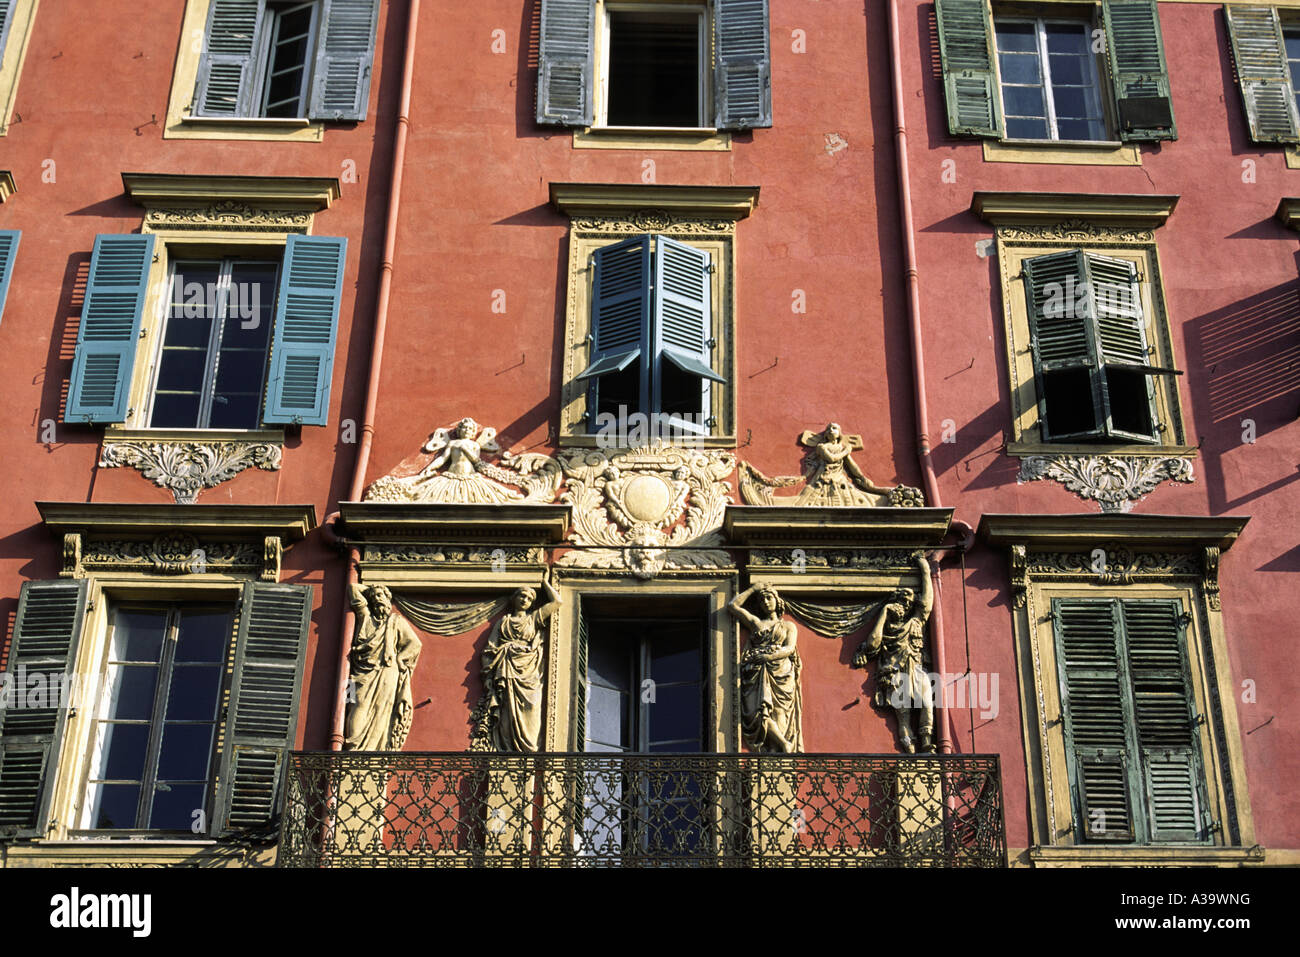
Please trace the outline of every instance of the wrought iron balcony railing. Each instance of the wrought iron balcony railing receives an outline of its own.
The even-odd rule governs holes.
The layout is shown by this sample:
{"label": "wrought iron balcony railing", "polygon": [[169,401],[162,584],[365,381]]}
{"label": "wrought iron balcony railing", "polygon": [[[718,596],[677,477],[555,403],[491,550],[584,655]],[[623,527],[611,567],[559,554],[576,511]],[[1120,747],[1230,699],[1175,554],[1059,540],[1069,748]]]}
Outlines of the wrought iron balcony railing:
{"label": "wrought iron balcony railing", "polygon": [[306,752],[290,755],[278,861],[281,866],[607,867],[612,866],[1006,866],[1006,844],[997,756],[662,754],[557,753],[539,754]]}

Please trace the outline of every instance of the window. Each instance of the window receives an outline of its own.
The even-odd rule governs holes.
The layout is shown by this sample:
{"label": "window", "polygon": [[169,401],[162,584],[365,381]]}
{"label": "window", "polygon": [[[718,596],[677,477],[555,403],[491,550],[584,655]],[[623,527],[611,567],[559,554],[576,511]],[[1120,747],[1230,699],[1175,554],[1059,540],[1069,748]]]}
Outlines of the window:
{"label": "window", "polygon": [[[954,135],[1019,140],[1093,142],[1117,138],[1126,142],[1176,139],[1167,71],[1155,0],[1102,0],[1100,25],[1089,16],[1033,16],[996,14],[983,0],[935,0],[950,133]],[[1064,4],[1036,5],[1033,10],[1052,15]]]}
{"label": "window", "polygon": [[0,135],[6,135],[16,98],[18,82],[30,37],[38,0],[0,0]]}
{"label": "window", "polygon": [[1252,140],[1264,143],[1300,143],[1300,114],[1297,110],[1296,93],[1300,86],[1300,23],[1283,18],[1285,14],[1276,7],[1226,5],[1225,12],[1237,79]]}
{"label": "window", "polygon": [[709,2],[623,3],[606,0],[542,0],[537,105],[537,123],[580,127],[739,130],[771,126],[770,65],[767,0],[713,0]]}
{"label": "window", "polygon": [[15,230],[0,230],[0,316],[2,318],[20,238],[20,232]]}
{"label": "window", "polygon": [[[177,237],[160,243],[155,233],[98,236],[91,261],[64,421],[95,424],[136,422],[147,428],[254,429],[261,425],[326,424],[347,239],[289,234],[283,246],[242,244],[268,258],[187,259],[183,255],[196,237]],[[162,328],[154,337],[160,345],[153,352],[143,345],[151,272],[160,268],[165,278],[167,257],[174,256],[165,304],[158,304]],[[144,377],[140,387],[132,389],[135,378]]]}
{"label": "window", "polygon": [[105,687],[93,730],[84,829],[149,829],[190,833],[195,819],[208,820],[213,812],[209,804],[222,680],[234,622],[232,606],[173,605],[119,607],[112,616]]}
{"label": "window", "polygon": [[629,413],[664,415],[672,435],[709,434],[716,421],[711,414],[710,383],[727,381],[712,370],[713,355],[711,258],[708,252],[661,235],[643,235],[593,250],[590,363],[576,378],[589,384],[588,409],[597,411],[591,431],[600,432],[628,421]]}

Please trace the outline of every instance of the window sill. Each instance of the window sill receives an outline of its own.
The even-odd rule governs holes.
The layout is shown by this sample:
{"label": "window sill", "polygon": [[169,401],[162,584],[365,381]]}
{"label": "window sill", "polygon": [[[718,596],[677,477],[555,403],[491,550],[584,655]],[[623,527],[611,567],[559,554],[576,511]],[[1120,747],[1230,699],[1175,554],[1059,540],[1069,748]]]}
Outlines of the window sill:
{"label": "window sill", "polygon": [[105,441],[168,442],[241,443],[268,443],[281,445],[285,444],[285,429],[233,430],[183,429],[135,429],[110,425],[105,427]]}
{"label": "window sill", "polygon": [[1136,144],[1126,144],[1116,141],[1084,141],[986,140],[983,145],[984,161],[989,162],[1030,163],[1068,165],[1115,165],[1142,166],[1140,150]]}
{"label": "window sill", "polygon": [[731,134],[711,128],[650,128],[628,127],[593,127],[586,129],[575,129],[573,135],[573,149],[640,149],[694,151],[731,151]]}
{"label": "window sill", "polygon": [[1300,146],[1292,145],[1287,145],[1284,150],[1286,165],[1288,169],[1300,169]]}
{"label": "window sill", "polygon": [[1165,457],[1176,457],[1195,456],[1199,447],[1181,445],[1177,446],[1112,444],[1051,444],[1036,442],[1013,442],[1006,445],[1005,452],[1008,456],[1017,457],[1044,455],[1083,455],[1087,456],[1112,455]]}
{"label": "window sill", "polygon": [[209,139],[263,141],[296,141],[319,142],[323,139],[324,123],[305,118],[228,117],[205,117],[183,114],[178,117],[168,117],[168,122],[163,135],[163,139]]}
{"label": "window sill", "polygon": [[1257,846],[1248,848],[1180,845],[1115,847],[1087,845],[1069,846],[1040,846],[1028,848],[1028,858],[1032,866],[1067,867],[1112,865],[1117,866],[1238,866],[1264,863],[1264,850]]}

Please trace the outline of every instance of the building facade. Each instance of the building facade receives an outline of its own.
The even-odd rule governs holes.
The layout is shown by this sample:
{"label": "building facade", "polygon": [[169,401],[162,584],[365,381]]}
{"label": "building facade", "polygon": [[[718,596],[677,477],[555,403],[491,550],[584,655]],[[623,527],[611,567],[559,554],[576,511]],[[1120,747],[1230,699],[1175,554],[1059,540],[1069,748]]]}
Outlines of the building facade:
{"label": "building facade", "polygon": [[0,568],[9,621],[0,730],[0,858],[6,867],[90,864],[593,866],[652,864],[1010,865],[1295,863],[1298,844],[1285,786],[1296,770],[1285,626],[1297,556],[1290,532],[1298,329],[1292,155],[1300,147],[1287,8],[1146,0],[812,4],[765,0],[538,0],[457,5],[415,0],[186,0],[125,23],[106,0],[63,6],[11,0],[0,36],[0,333],[10,400],[7,533]]}

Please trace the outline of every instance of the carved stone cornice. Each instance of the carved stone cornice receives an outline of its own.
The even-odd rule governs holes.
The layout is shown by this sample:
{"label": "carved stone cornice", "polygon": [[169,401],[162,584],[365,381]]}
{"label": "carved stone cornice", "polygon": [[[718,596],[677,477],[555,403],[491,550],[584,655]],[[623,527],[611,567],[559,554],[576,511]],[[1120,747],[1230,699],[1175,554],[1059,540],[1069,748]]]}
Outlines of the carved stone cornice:
{"label": "carved stone cornice", "polygon": [[731,500],[726,479],[737,466],[732,452],[657,446],[632,450],[585,450],[560,457],[568,483],[561,500],[572,506],[572,531],[568,540],[580,548],[562,555],[556,564],[572,567],[627,570],[640,579],[651,579],[663,570],[726,568],[733,566],[720,533],[726,507]]}
{"label": "carved stone cornice", "polygon": [[1226,551],[1239,536],[1249,520],[1249,516],[1211,516],[1144,514],[1005,514],[987,513],[981,518],[978,533],[989,544],[999,546],[1026,545],[1034,551],[1089,551],[1098,547],[1123,547],[1145,551],[1162,551],[1199,549],[1211,545]]}
{"label": "carved stone cornice", "polygon": [[1114,455],[1061,455],[1032,455],[1022,458],[1018,481],[1022,482],[1050,479],[1061,483],[1067,489],[1085,499],[1096,501],[1104,513],[1127,512],[1133,503],[1152,491],[1163,481],[1189,483],[1193,481],[1192,459],[1185,457],[1165,457]]}
{"label": "carved stone cornice", "polygon": [[171,491],[177,504],[194,504],[200,492],[226,481],[245,469],[254,467],[264,470],[279,470],[282,456],[281,445],[268,442],[211,442],[197,441],[173,442],[117,441],[106,436],[102,449],[99,467],[134,467],[157,485]]}
{"label": "carved stone cornice", "polygon": [[46,502],[37,501],[36,506],[45,526],[56,535],[75,533],[113,538],[152,538],[170,533],[184,532],[200,537],[261,542],[270,535],[285,543],[301,541],[317,523],[313,505],[168,505],[125,503]]}
{"label": "carved stone cornice", "polygon": [[948,528],[955,510],[947,508],[875,508],[787,506],[752,506],[730,505],[726,508],[722,526],[729,542],[741,545],[799,547],[805,550],[837,545],[873,545],[892,544],[916,546],[940,544]]}
{"label": "carved stone cornice", "polygon": [[1165,224],[1180,198],[1176,195],[1138,194],[1107,194],[976,191],[970,209],[976,216],[998,227],[1008,226],[1050,228],[1073,221],[1104,227],[1124,227],[1152,230]]}
{"label": "carved stone cornice", "polygon": [[[718,224],[718,229],[729,229],[737,221],[750,215],[758,204],[759,188],[754,186],[667,186],[637,184],[603,184],[551,183],[550,202],[559,211],[569,216],[577,229],[579,220],[596,220],[631,224],[636,232],[658,232],[671,231],[673,224],[689,221]],[[638,220],[645,224],[637,227]]]}
{"label": "carved stone cornice", "polygon": [[339,180],[335,177],[236,176],[123,172],[122,179],[125,193],[134,202],[147,208],[162,206],[201,206],[232,201],[264,208],[296,209],[314,212],[326,209],[341,195]]}
{"label": "carved stone cornice", "polygon": [[433,503],[366,502],[340,502],[342,525],[341,534],[349,539],[367,543],[399,543],[403,549],[413,540],[422,544],[452,543],[484,545],[490,550],[498,545],[554,544],[562,541],[569,522],[569,506],[564,504],[537,505],[520,503],[483,505],[468,505]]}

